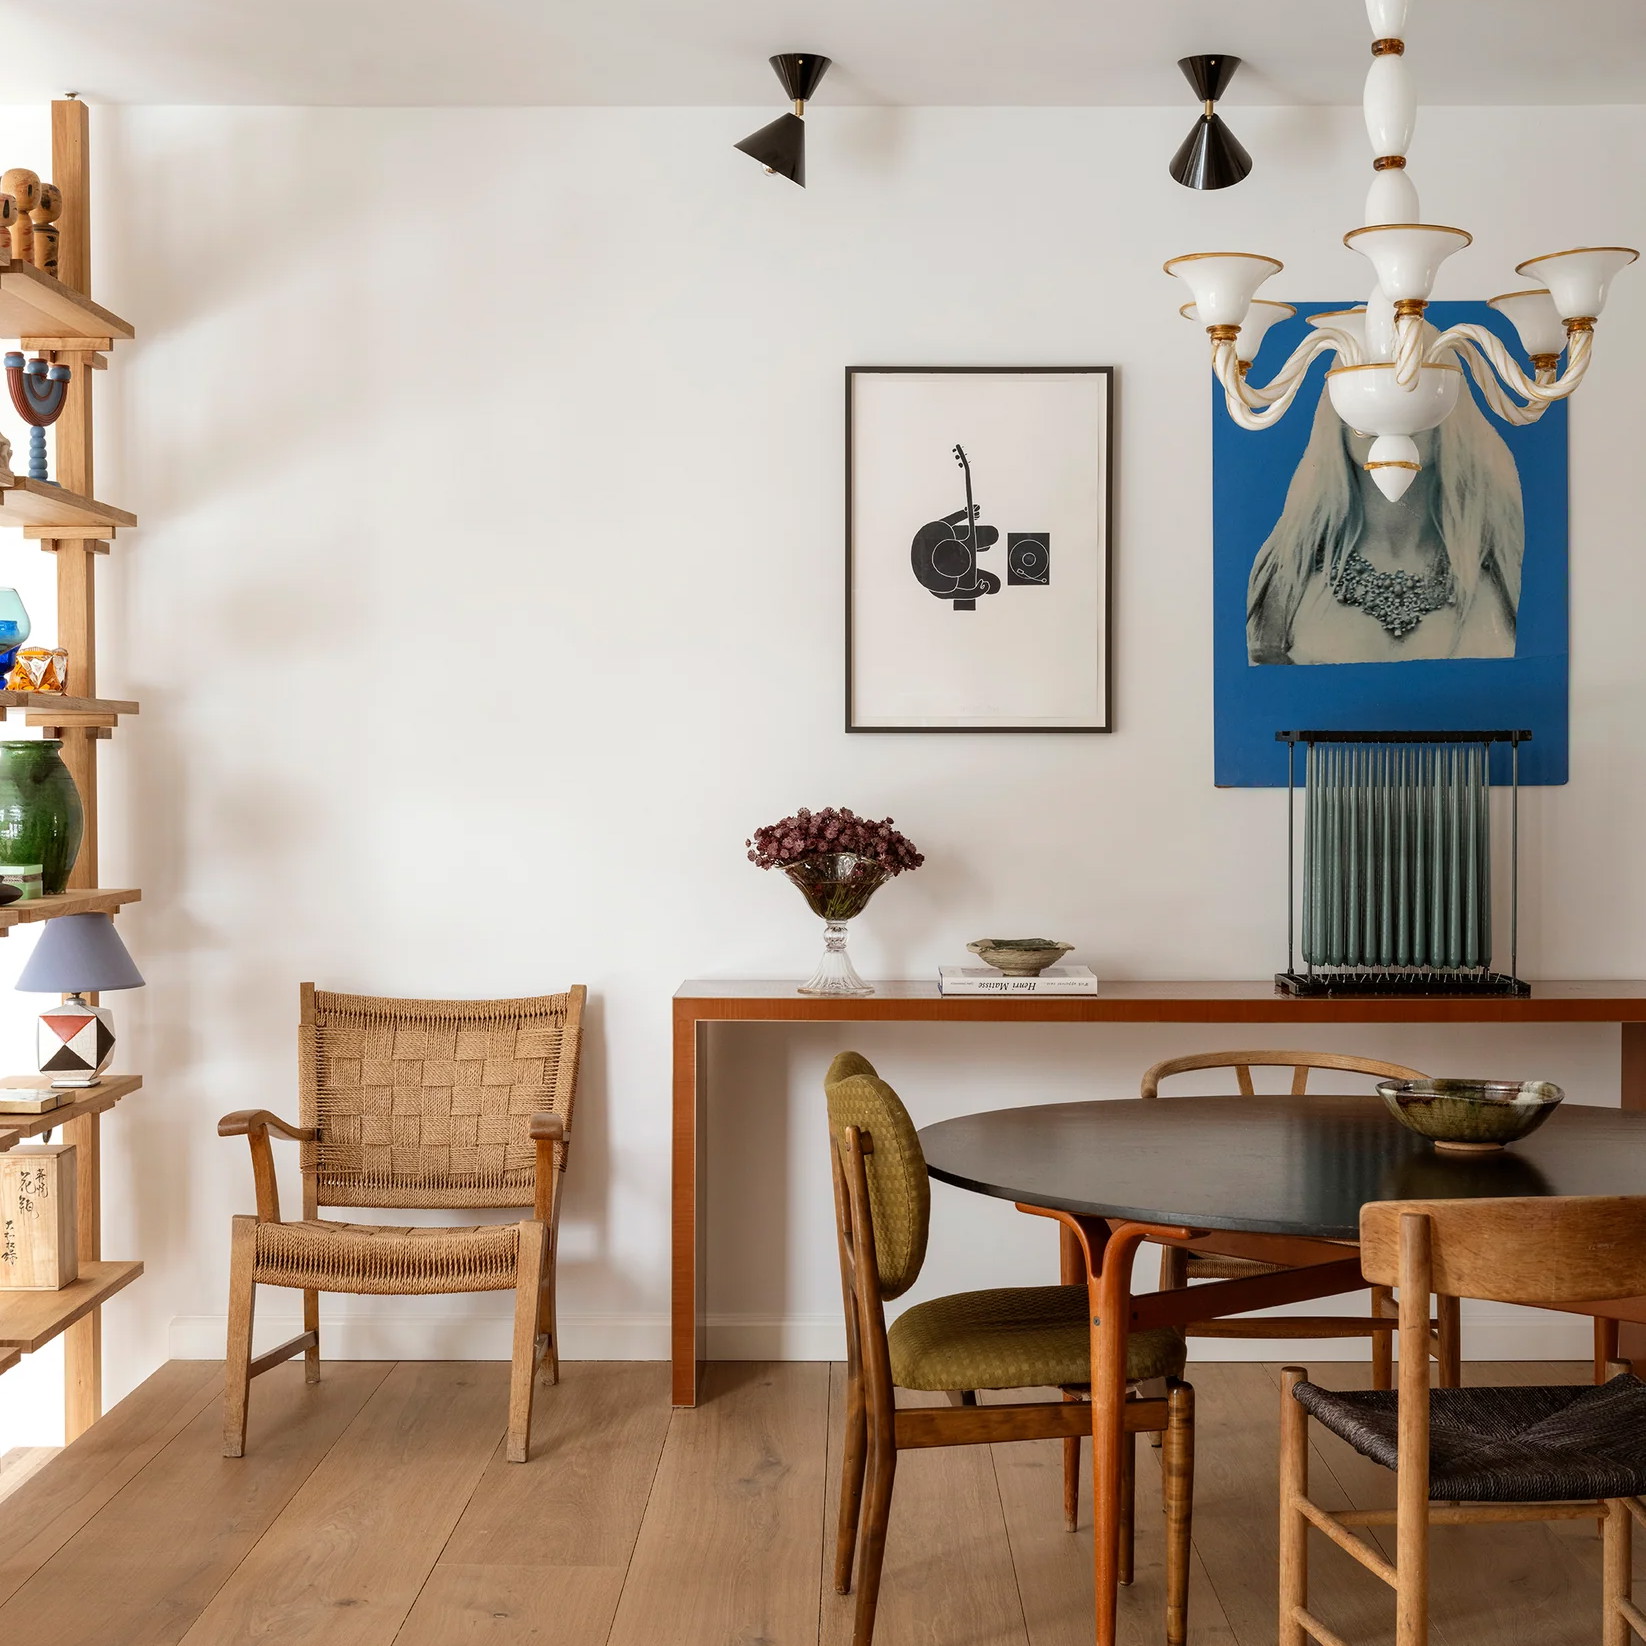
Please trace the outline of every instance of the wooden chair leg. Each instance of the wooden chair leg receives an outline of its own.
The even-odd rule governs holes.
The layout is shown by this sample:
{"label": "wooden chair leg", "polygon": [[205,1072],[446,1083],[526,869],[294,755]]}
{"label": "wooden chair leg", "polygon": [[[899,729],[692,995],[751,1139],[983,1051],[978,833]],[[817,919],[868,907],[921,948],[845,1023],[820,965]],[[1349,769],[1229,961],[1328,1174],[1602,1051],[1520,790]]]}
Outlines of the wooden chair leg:
{"label": "wooden chair leg", "polygon": [[1118,1580],[1121,1585],[1131,1585],[1134,1575],[1135,1545],[1135,1487],[1136,1463],[1135,1434],[1129,1432],[1123,1437],[1121,1459],[1121,1496],[1118,1531],[1119,1542],[1118,1557]]}
{"label": "wooden chair leg", "polygon": [[[1389,1332],[1377,1332],[1371,1338],[1371,1382],[1374,1389],[1389,1390],[1394,1387],[1393,1369],[1394,1365],[1393,1334]],[[1371,1312],[1375,1317],[1396,1318],[1398,1313],[1391,1288],[1374,1286],[1371,1290]]]}
{"label": "wooden chair leg", "polygon": [[1594,1333],[1594,1377],[1597,1385],[1609,1380],[1608,1364],[1618,1359],[1619,1337],[1619,1325],[1618,1321],[1596,1318],[1593,1323]]}
{"label": "wooden chair leg", "polygon": [[1174,1380],[1169,1383],[1167,1424],[1163,1454],[1163,1492],[1166,1510],[1166,1646],[1184,1646],[1187,1632],[1189,1579],[1190,1575],[1194,1457],[1194,1391],[1188,1384]]}
{"label": "wooden chair leg", "polygon": [[854,1367],[849,1365],[834,1580],[836,1593],[847,1594],[851,1587],[867,1459],[867,1422],[861,1382]]}
{"label": "wooden chair leg", "polygon": [[1625,1502],[1620,1499],[1608,1500],[1603,1535],[1603,1623],[1602,1646],[1631,1646],[1631,1628],[1621,1606],[1631,1594],[1631,1517]]}
{"label": "wooden chair leg", "polygon": [[305,1333],[314,1333],[315,1342],[304,1352],[305,1382],[311,1385],[320,1382],[319,1319],[319,1291],[310,1289],[303,1292],[302,1320]]}
{"label": "wooden chair leg", "polygon": [[1438,1340],[1436,1348],[1438,1386],[1446,1388],[1461,1388],[1461,1338],[1460,1299],[1439,1294],[1435,1300]]}
{"label": "wooden chair leg", "polygon": [[1080,1475],[1082,1459],[1081,1437],[1065,1437],[1062,1443],[1063,1461],[1063,1497],[1065,1530],[1074,1533],[1078,1528],[1080,1497]]}
{"label": "wooden chair leg", "polygon": [[546,1230],[542,1222],[523,1222],[520,1227],[506,1455],[509,1462],[527,1462],[535,1380],[540,1298],[546,1252]]}
{"label": "wooden chair leg", "polygon": [[236,1459],[244,1455],[250,1380],[250,1369],[255,1299],[255,1218],[237,1216],[233,1221],[230,1269],[229,1311],[225,1360],[225,1387],[223,1417],[223,1456]]}
{"label": "wooden chair leg", "polygon": [[1292,1389],[1308,1375],[1301,1367],[1283,1367],[1280,1426],[1279,1620],[1278,1646],[1305,1646],[1305,1631],[1296,1614],[1307,1607],[1307,1520],[1295,1506],[1308,1492],[1308,1458],[1307,1413],[1293,1396]]}
{"label": "wooden chair leg", "polygon": [[852,1646],[872,1646],[896,1462],[896,1451],[889,1425],[871,1422],[865,1515],[861,1531],[857,1578],[857,1595]]}
{"label": "wooden chair leg", "polygon": [[539,1340],[545,1344],[542,1368],[544,1379],[551,1387],[558,1384],[560,1376],[556,1306],[556,1263],[552,1237],[548,1241],[538,1306],[537,1329]]}

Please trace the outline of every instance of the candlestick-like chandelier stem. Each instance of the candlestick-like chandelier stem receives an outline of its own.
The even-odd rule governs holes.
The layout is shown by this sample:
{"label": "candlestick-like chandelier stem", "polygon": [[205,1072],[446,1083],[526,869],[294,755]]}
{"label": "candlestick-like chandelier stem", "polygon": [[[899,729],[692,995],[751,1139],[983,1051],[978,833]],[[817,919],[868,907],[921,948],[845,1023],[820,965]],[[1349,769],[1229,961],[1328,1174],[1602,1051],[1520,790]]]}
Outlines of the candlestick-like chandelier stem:
{"label": "candlestick-like chandelier stem", "polygon": [[1244,429],[1266,429],[1287,413],[1314,359],[1329,352],[1338,358],[1327,382],[1333,405],[1351,426],[1375,437],[1364,467],[1392,501],[1404,495],[1422,466],[1413,436],[1440,425],[1456,405],[1464,369],[1493,413],[1512,425],[1529,425],[1582,384],[1593,354],[1593,331],[1614,275],[1638,257],[1629,247],[1590,247],[1533,258],[1517,268],[1535,287],[1488,300],[1510,322],[1531,363],[1529,374],[1494,331],[1466,323],[1438,333],[1424,316],[1442,262],[1472,242],[1462,229],[1422,223],[1419,196],[1406,162],[1418,115],[1415,90],[1406,59],[1405,30],[1410,0],[1364,0],[1373,38],[1362,106],[1373,161],[1362,226],[1343,238],[1371,263],[1376,280],[1363,308],[1308,319],[1312,330],[1266,385],[1255,382],[1248,371],[1269,326],[1296,313],[1290,306],[1254,295],[1282,266],[1278,260],[1249,253],[1200,253],[1173,259],[1165,267],[1188,284],[1195,299],[1181,311],[1205,326],[1211,340],[1212,368],[1231,418]]}

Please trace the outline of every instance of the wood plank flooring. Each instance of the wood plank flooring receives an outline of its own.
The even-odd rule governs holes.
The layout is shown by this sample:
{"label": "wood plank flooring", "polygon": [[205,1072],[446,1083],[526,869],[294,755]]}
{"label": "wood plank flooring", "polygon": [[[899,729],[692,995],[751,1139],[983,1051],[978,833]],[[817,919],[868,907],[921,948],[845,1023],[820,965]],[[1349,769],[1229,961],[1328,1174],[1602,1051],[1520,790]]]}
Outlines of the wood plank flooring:
{"label": "wood plank flooring", "polygon": [[[852,1604],[829,1581],[844,1387],[839,1366],[724,1362],[710,1367],[704,1406],[671,1413],[663,1365],[568,1363],[559,1388],[540,1390],[530,1465],[503,1461],[507,1367],[491,1363],[328,1364],[319,1387],[305,1387],[299,1361],[255,1382],[246,1458],[221,1458],[218,1367],[175,1361],[0,1501],[0,1642],[21,1646],[551,1646],[849,1646]],[[1090,1503],[1077,1536],[1063,1532],[1057,1442],[905,1453],[899,1463],[876,1646],[1085,1646],[1091,1639]],[[1191,1364],[1199,1422],[1190,1646],[1273,1646],[1277,1366]],[[1435,1530],[1434,1646],[1587,1646],[1598,1638],[1600,1542],[1589,1522]],[[1317,1611],[1356,1646],[1392,1639],[1391,1597],[1345,1555],[1314,1538],[1310,1562]],[[1120,1603],[1122,1646],[1152,1646],[1163,1638],[1159,1484],[1153,1449],[1139,1442],[1137,1579]],[[1316,1428],[1313,1495],[1331,1507],[1391,1502],[1393,1478]],[[1586,1382],[1587,1365],[1470,1365],[1468,1382]],[[1316,1375],[1334,1387],[1364,1385],[1362,1367],[1324,1364]]]}

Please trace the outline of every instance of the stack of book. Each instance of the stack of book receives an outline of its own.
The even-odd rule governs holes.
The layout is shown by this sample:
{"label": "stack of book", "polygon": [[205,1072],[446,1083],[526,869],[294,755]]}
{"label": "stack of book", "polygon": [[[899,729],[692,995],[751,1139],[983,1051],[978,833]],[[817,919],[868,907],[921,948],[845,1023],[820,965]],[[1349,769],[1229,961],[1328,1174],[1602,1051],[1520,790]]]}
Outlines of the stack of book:
{"label": "stack of book", "polygon": [[1096,975],[1084,965],[1049,965],[1038,976],[1022,977],[1009,976],[991,967],[939,966],[940,991],[944,995],[990,995],[1045,996],[1095,995],[1098,991]]}

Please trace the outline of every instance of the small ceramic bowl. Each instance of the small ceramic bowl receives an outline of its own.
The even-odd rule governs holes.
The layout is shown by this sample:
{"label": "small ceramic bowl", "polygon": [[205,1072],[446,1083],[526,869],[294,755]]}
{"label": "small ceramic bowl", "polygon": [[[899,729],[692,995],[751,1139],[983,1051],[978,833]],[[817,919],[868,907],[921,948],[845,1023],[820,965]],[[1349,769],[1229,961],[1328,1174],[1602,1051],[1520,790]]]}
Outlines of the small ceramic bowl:
{"label": "small ceramic bowl", "polygon": [[1038,975],[1072,949],[1073,945],[1040,938],[1023,939],[982,939],[971,942],[966,946],[988,965],[1011,977],[1032,977]]}
{"label": "small ceramic bowl", "polygon": [[1457,1153],[1495,1152],[1537,1130],[1564,1098],[1563,1089],[1550,1083],[1456,1078],[1418,1081],[1383,1081],[1376,1088],[1392,1115],[1411,1130],[1433,1141],[1437,1149]]}

